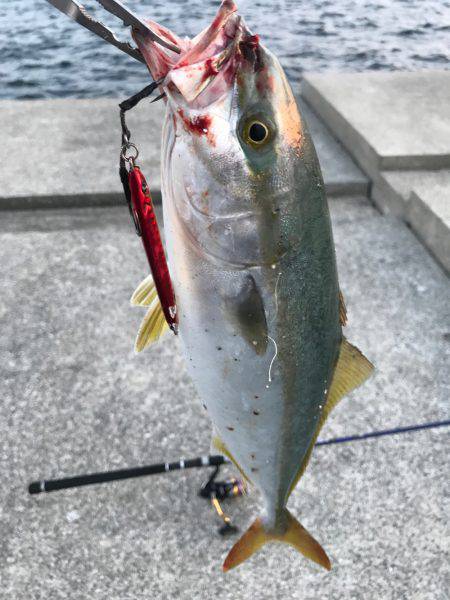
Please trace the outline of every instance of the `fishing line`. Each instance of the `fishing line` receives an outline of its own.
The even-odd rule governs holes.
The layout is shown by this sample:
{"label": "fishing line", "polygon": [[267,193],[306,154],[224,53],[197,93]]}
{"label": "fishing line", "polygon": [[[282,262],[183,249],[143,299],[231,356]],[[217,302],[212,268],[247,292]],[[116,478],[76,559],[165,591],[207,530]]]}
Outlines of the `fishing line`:
{"label": "fishing line", "polygon": [[[176,462],[155,464],[139,467],[82,475],[60,479],[35,481],[30,484],[28,490],[30,494],[36,494],[83,486],[164,473],[171,471],[212,466],[217,468],[222,465],[231,461],[223,455],[212,455],[188,459],[183,459]],[[402,434],[450,426],[450,420],[445,420],[395,428],[364,433],[318,441],[315,446],[334,445],[393,435]],[[217,494],[217,489],[213,492]]]}
{"label": "fishing line", "polygon": [[267,335],[268,339],[269,339],[273,342],[275,349],[275,353],[271,361],[269,366],[268,379],[269,383],[273,382],[272,381],[271,374],[272,367],[274,362],[276,358],[278,353],[278,349],[277,345],[275,341],[271,336]]}
{"label": "fishing line", "polygon": [[405,433],[448,426],[450,426],[450,420],[446,420],[442,421],[432,422],[427,423],[395,428],[391,429],[374,431],[361,434],[332,438],[328,440],[320,440],[315,444],[318,446],[332,445],[368,439]]}

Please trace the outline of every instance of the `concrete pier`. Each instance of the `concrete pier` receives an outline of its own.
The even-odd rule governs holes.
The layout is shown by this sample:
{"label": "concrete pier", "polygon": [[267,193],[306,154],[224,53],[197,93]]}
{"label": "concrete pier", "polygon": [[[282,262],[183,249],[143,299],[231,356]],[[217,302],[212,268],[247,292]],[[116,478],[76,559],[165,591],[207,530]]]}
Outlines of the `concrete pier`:
{"label": "concrete pier", "polygon": [[[51,208],[123,204],[123,192],[118,175],[118,156],[120,145],[119,99],[77,100],[43,101],[0,101],[0,126],[10,143],[0,147],[0,161],[10,166],[0,176],[0,209]],[[308,106],[303,104],[303,111],[315,141],[329,195],[366,195],[368,188],[368,179]],[[157,199],[160,194],[160,170],[161,130],[165,108],[161,102],[154,104],[144,101],[127,115],[127,122],[132,133],[132,140],[140,150],[139,161]]]}
{"label": "concrete pier", "polygon": [[[209,452],[211,428],[186,372],[176,337],[169,333],[156,345],[136,357],[132,346],[144,311],[128,306],[131,293],[149,269],[128,214],[115,170],[120,135],[116,100],[72,101],[0,102],[0,125],[7,141],[0,146],[2,164],[9,167],[0,174],[0,244],[1,250],[0,343],[0,599],[83,600],[200,599],[257,600],[378,599],[448,600],[449,563],[449,432],[444,428],[316,449],[306,474],[290,500],[289,508],[325,547],[334,565],[330,574],[318,569],[287,546],[267,546],[247,563],[226,575],[221,572],[222,561],[237,537],[223,538],[217,532],[220,523],[209,505],[196,494],[209,473],[192,471],[30,497],[27,492],[28,481],[199,456]],[[342,401],[323,428],[322,439],[449,418],[448,365],[450,342],[449,282],[444,270],[448,240],[448,164],[386,168],[367,163],[361,148],[340,135],[332,111],[320,108],[334,96],[320,75],[306,78],[301,103],[319,152],[330,201],[341,287],[348,307],[349,321],[344,334],[375,363],[376,373],[364,386]],[[159,191],[159,113],[142,106],[129,119],[154,191]],[[347,103],[336,91],[336,110],[348,123],[365,91],[356,74],[332,85],[350,98]],[[259,498],[254,493],[224,504],[242,533],[258,514]],[[375,96],[370,83],[365,84],[368,96]]]}
{"label": "concrete pier", "polygon": [[448,272],[450,269],[450,71],[429,70],[424,72],[401,73],[374,73],[306,75],[302,85],[302,95],[333,134],[346,148],[354,160],[371,180],[371,198],[383,210],[401,217],[409,224]]}
{"label": "concrete pier", "polygon": [[[219,597],[225,600],[321,598],[416,598],[446,600],[448,570],[448,430],[443,429],[317,449],[305,476],[290,500],[290,508],[327,549],[335,566],[329,574],[312,565],[289,547],[269,546],[240,568],[224,576],[219,568],[235,537],[223,538],[217,532],[219,523],[208,503],[196,495],[208,472],[180,472],[144,479],[30,497],[26,490],[28,481],[203,455],[209,451],[210,426],[183,365],[176,337],[169,335],[147,352],[135,357],[132,345],[144,311],[129,306],[129,296],[148,269],[125,207],[4,212],[1,216],[2,294],[0,299],[1,351],[0,455],[2,478],[0,493],[0,577],[4,599],[182,599]],[[448,418],[448,279],[409,229],[394,217],[379,214],[364,197],[338,198],[331,201],[341,284],[350,316],[346,334],[376,365],[376,374],[361,388],[342,401],[320,435],[325,438]],[[242,533],[258,513],[258,498],[254,494],[225,504]]]}

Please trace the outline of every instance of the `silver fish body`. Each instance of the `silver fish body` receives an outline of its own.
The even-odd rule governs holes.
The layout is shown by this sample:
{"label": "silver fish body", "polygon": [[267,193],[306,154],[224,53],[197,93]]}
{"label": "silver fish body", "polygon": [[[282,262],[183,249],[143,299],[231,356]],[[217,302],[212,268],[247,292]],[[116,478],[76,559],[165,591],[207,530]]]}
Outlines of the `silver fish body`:
{"label": "silver fish body", "polygon": [[[345,312],[339,288],[330,218],[319,163],[310,137],[280,63],[246,27],[231,0],[224,0],[212,25],[193,40],[185,42],[169,32],[167,37],[183,49],[180,60],[163,53],[151,41],[135,37],[155,79],[164,77],[162,87],[167,97],[162,149],[162,189],[165,235],[177,306],[180,339],[190,374],[216,431],[218,448],[230,455],[243,474],[260,490],[266,509],[231,550],[224,564],[225,571],[241,563],[267,541],[284,541],[327,569],[331,566],[323,549],[286,508],[288,498],[305,468],[320,427],[340,398],[367,378],[373,366],[342,335]],[[151,22],[152,27],[162,35],[164,30]]]}
{"label": "silver fish body", "polygon": [[[169,101],[163,137],[163,172],[164,221],[168,251],[178,308],[179,331],[189,371],[221,439],[250,480],[260,489],[266,504],[266,520],[275,528],[293,481],[314,434],[329,385],[341,340],[337,275],[330,221],[323,183],[315,152],[303,121],[295,114],[301,126],[301,148],[289,147],[281,142],[269,170],[262,174],[249,165],[231,124],[229,145],[211,148],[207,136],[191,136]],[[270,58],[280,88],[284,86],[285,101],[293,112],[293,97],[278,62],[265,51]]]}

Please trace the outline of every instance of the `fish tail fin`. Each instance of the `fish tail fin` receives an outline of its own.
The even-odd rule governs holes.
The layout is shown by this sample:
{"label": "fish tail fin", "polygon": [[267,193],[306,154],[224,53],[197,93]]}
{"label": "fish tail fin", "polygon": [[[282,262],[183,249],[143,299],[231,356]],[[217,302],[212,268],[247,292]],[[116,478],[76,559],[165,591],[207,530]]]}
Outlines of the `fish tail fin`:
{"label": "fish tail fin", "polygon": [[225,572],[237,566],[246,560],[261,548],[269,539],[264,529],[261,519],[257,518],[230,550],[223,564],[223,571]]}
{"label": "fish tail fin", "polygon": [[226,558],[223,565],[223,570],[227,571],[239,565],[250,557],[266,543],[272,541],[285,543],[292,546],[307,558],[313,561],[328,570],[331,570],[331,563],[326,553],[322,547],[289,511],[285,508],[286,514],[287,528],[283,534],[276,534],[266,531],[262,521],[258,517],[232,548]]}
{"label": "fish tail fin", "polygon": [[279,541],[290,544],[299,552],[309,559],[328,570],[331,570],[331,564],[330,559],[321,545],[302,525],[286,508],[288,520],[288,528],[285,534],[281,537]]}

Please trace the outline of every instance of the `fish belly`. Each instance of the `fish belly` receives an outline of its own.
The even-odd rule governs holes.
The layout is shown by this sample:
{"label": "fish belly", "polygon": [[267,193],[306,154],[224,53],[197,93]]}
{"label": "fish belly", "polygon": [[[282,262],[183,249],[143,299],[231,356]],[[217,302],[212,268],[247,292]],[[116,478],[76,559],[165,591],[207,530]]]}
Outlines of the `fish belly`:
{"label": "fish belly", "polygon": [[[170,201],[164,205],[165,232],[178,309],[179,333],[189,373],[220,438],[249,480],[259,488],[265,500],[267,513],[273,514],[285,504],[289,487],[297,472],[314,433],[324,400],[335,352],[334,344],[324,339],[329,333],[324,326],[312,336],[308,330],[308,323],[302,314],[302,302],[299,296],[297,265],[295,261],[289,260],[280,263],[277,269],[268,267],[235,268],[206,255],[189,238]],[[267,326],[266,350],[259,354],[257,344],[261,342],[244,337],[238,323],[230,316],[229,306],[249,276],[262,296]]]}

